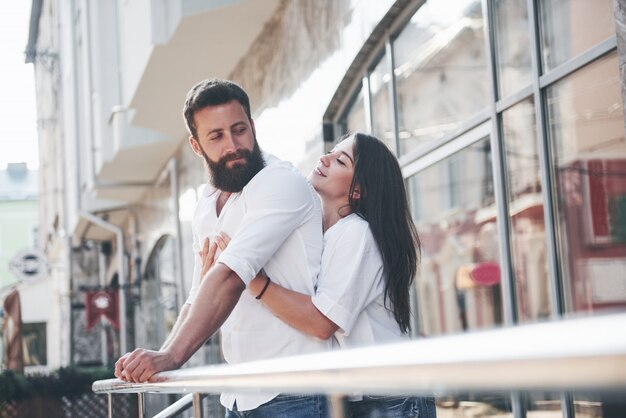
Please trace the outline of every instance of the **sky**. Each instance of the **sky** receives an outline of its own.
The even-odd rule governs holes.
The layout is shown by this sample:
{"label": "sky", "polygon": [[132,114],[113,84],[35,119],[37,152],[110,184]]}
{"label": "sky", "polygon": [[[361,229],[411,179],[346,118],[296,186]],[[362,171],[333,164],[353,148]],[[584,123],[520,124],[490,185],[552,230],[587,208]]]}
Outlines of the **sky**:
{"label": "sky", "polygon": [[38,169],[38,154],[36,121],[37,117],[36,113],[33,64],[25,64],[23,51],[27,45],[31,2],[26,0],[0,0],[0,170],[5,169],[8,162],[26,162],[29,168]]}

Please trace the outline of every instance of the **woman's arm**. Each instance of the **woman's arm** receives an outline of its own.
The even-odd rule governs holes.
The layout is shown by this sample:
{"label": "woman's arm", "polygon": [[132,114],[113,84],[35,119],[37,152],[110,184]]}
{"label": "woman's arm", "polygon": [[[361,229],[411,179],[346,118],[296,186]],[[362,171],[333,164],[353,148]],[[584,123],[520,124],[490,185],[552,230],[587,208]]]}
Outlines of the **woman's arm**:
{"label": "woman's arm", "polygon": [[[272,312],[276,316],[284,322],[302,332],[324,340],[328,339],[336,332],[339,327],[319,311],[312,302],[311,296],[287,289],[275,283],[271,282],[262,295],[261,300]],[[266,276],[260,274],[250,282],[248,289],[255,297],[260,294],[267,281]]]}
{"label": "woman's arm", "polygon": [[[260,302],[264,303],[272,312],[279,319],[294,328],[304,333],[324,340],[328,339],[338,330],[338,326],[319,311],[312,302],[311,296],[290,290],[270,281],[264,292],[263,290],[269,278],[260,272],[248,285],[248,289],[255,298],[263,291]],[[214,243],[210,244],[207,239],[204,244],[203,249],[200,255],[203,261],[202,277],[208,271],[215,261],[215,254],[218,247],[222,252],[228,245],[231,239],[225,233],[221,232],[214,237]]]}

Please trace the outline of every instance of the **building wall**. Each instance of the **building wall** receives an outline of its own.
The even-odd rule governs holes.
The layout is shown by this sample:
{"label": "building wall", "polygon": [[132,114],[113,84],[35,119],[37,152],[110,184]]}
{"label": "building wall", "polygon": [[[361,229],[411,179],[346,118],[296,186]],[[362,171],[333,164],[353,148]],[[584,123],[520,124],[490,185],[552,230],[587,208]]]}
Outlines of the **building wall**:
{"label": "building wall", "polygon": [[0,287],[6,287],[16,283],[18,280],[13,273],[9,271],[9,263],[18,251],[34,248],[35,242],[36,228],[38,224],[37,219],[38,205],[36,200],[30,200],[28,201],[0,201]]}
{"label": "building wall", "polygon": [[47,256],[50,268],[49,289],[53,303],[50,308],[50,319],[47,329],[49,353],[47,366],[52,370],[70,363],[71,342],[70,333],[70,279],[69,260],[72,247],[68,232],[67,214],[76,204],[76,194],[68,193],[67,181],[69,168],[77,166],[71,162],[76,158],[66,150],[72,143],[64,144],[66,124],[63,98],[68,94],[63,87],[63,77],[72,77],[72,72],[64,75],[61,58],[64,54],[61,39],[60,22],[63,18],[61,5],[57,2],[44,2],[38,27],[37,56],[34,63],[37,100],[37,117],[40,164],[39,188],[40,192],[39,205],[39,242]]}

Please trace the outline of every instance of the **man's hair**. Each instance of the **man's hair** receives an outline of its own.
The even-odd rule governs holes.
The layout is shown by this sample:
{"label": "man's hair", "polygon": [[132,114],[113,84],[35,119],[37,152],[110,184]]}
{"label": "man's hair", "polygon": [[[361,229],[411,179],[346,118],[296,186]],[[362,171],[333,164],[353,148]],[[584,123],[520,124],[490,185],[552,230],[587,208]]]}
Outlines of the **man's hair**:
{"label": "man's hair", "polygon": [[249,98],[246,92],[238,85],[232,81],[213,78],[204,80],[196,84],[187,94],[184,106],[183,113],[187,128],[192,137],[198,140],[197,129],[194,118],[196,112],[208,106],[213,106],[225,104],[233,100],[235,100],[241,104],[250,122],[251,116]]}

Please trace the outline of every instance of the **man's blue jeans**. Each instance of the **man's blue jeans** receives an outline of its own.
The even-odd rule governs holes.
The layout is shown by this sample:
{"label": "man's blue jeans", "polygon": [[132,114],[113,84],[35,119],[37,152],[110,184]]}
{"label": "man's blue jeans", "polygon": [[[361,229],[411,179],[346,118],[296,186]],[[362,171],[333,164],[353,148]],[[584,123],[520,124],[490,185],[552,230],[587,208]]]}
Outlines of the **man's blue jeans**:
{"label": "man's blue jeans", "polygon": [[325,396],[317,395],[280,395],[253,410],[247,411],[237,411],[235,406],[235,411],[226,410],[225,418],[328,418],[328,408]]}
{"label": "man's blue jeans", "polygon": [[361,401],[346,402],[346,418],[436,418],[436,409],[434,397],[413,397],[391,396],[372,396],[364,395]]}

